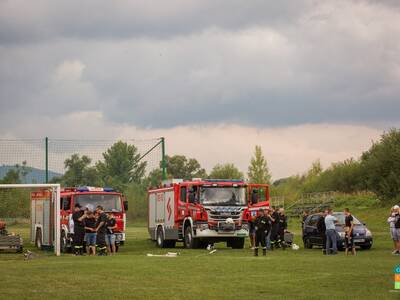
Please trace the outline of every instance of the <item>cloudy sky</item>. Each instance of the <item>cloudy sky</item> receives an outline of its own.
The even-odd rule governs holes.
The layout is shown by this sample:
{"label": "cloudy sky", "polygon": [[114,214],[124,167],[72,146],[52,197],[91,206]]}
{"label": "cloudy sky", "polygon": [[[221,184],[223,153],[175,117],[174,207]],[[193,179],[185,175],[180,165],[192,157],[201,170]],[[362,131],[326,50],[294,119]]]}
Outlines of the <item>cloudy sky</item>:
{"label": "cloudy sky", "polygon": [[168,154],[184,154],[196,158],[209,170],[216,162],[234,162],[245,172],[255,144],[262,146],[275,179],[305,171],[313,160],[320,158],[325,168],[332,162],[358,156],[385,130],[400,124],[400,2],[395,0],[357,1],[272,1],[206,0],[134,1],[68,1],[40,0],[34,1],[0,0],[0,138],[37,138],[45,136],[56,138],[135,138],[166,137]]}

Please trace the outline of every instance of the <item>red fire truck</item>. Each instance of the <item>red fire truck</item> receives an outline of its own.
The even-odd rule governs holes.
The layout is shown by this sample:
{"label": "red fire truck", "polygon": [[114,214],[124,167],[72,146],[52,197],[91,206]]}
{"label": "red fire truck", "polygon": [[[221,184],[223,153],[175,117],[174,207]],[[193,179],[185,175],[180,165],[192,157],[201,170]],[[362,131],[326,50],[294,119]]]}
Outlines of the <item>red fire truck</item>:
{"label": "red fire truck", "polygon": [[151,239],[155,241],[160,248],[175,247],[176,241],[183,241],[185,248],[205,248],[209,243],[226,242],[228,247],[239,249],[244,247],[245,238],[249,235],[248,220],[257,214],[258,209],[269,207],[269,186],[265,184],[252,184],[239,180],[202,179],[188,181],[177,179],[164,182],[162,187],[149,190],[148,195],[148,229]]}
{"label": "red fire truck", "polygon": [[[126,218],[126,212],[128,208],[128,204],[124,196],[120,193],[115,191],[111,188],[92,187],[88,187],[69,188],[62,188],[60,196],[61,242],[61,252],[66,252],[70,249],[72,245],[73,227],[72,216],[75,204],[78,203],[84,208],[89,207],[94,210],[100,204],[106,213],[112,211],[117,221],[116,240],[117,245],[123,245],[125,240]],[[41,232],[36,234],[35,241],[36,241],[38,235],[43,236]]]}

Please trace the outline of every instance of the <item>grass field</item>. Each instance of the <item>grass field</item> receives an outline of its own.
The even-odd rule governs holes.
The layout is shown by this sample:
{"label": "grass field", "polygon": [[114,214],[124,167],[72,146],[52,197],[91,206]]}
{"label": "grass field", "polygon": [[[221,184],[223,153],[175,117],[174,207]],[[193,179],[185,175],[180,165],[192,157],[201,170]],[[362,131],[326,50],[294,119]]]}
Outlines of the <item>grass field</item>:
{"label": "grass field", "polygon": [[[375,241],[373,248],[368,251],[359,251],[356,257],[345,257],[343,252],[336,256],[323,256],[320,249],[304,250],[300,241],[298,219],[293,219],[289,228],[296,233],[296,243],[301,246],[301,250],[276,250],[265,257],[253,257],[250,249],[232,250],[219,243],[217,252],[211,255],[205,250],[186,250],[179,247],[173,251],[181,253],[177,258],[147,257],[147,253],[162,254],[168,251],[159,249],[149,240],[145,223],[128,226],[127,234],[128,242],[115,257],[76,257],[69,255],[57,257],[45,252],[38,252],[38,258],[25,262],[21,254],[0,254],[0,299],[241,299],[400,299],[400,290],[394,291],[394,266],[400,263],[400,256],[394,256],[390,254],[392,244],[389,238],[386,222],[386,209],[381,208],[371,214],[370,210],[359,210],[356,215],[364,221],[373,232]],[[19,225],[10,229],[24,235],[27,242],[28,227]]]}

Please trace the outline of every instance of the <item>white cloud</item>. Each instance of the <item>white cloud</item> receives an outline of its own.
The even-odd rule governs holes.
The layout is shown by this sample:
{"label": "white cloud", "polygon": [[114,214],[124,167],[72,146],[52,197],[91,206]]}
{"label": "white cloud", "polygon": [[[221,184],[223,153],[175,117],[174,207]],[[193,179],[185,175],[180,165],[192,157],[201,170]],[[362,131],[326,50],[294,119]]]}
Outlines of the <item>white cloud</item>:
{"label": "white cloud", "polygon": [[77,60],[67,60],[63,62],[56,68],[55,75],[55,80],[60,82],[67,81],[78,81],[81,79],[83,72],[84,71],[86,67],[81,61]]}

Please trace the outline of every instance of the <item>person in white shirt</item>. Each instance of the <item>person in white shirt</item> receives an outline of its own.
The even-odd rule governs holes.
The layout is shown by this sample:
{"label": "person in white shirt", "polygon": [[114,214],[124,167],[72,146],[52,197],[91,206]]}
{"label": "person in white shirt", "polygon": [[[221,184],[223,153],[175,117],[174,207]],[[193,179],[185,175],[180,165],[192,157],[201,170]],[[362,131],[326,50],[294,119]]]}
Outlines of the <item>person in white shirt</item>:
{"label": "person in white shirt", "polygon": [[392,207],[390,216],[388,217],[387,221],[389,224],[391,236],[392,239],[394,244],[394,249],[392,253],[394,255],[400,255],[400,228],[396,228],[396,223],[399,222],[400,214],[400,208],[398,205],[394,205],[396,206]]}
{"label": "person in white shirt", "polygon": [[332,215],[332,209],[328,209],[328,213],[326,217],[325,216],[326,237],[326,255],[332,254],[333,255],[337,254],[337,235],[335,223],[337,223],[337,219],[336,217]]}

